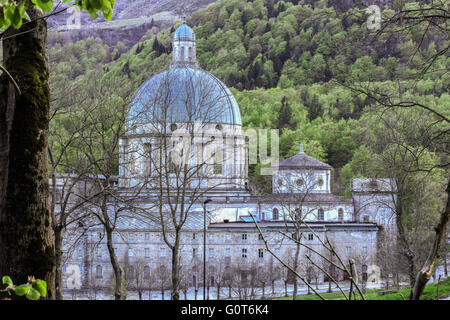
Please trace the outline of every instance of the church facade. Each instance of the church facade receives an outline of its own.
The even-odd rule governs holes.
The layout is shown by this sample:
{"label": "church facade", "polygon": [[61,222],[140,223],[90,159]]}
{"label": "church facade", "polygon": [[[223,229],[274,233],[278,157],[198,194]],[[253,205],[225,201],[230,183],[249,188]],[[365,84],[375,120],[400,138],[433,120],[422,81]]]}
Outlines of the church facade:
{"label": "church facade", "polygon": [[[377,249],[381,233],[396,229],[392,208],[395,197],[395,188],[389,179],[353,179],[352,184],[352,199],[347,199],[331,193],[332,167],[308,155],[301,144],[298,154],[272,165],[272,192],[264,195],[253,195],[248,188],[249,150],[252,142],[243,130],[239,106],[229,89],[213,75],[199,68],[196,58],[196,43],[194,31],[184,22],[173,35],[173,59],[169,69],[150,78],[137,91],[127,119],[127,133],[120,139],[119,174],[115,188],[119,197],[137,199],[117,220],[116,229],[113,237],[115,253],[122,265],[131,291],[138,271],[148,288],[170,287],[171,253],[162,235],[161,218],[164,214],[182,224],[180,259],[182,287],[202,287],[202,281],[204,252],[206,261],[207,286],[237,286],[252,282],[258,273],[260,282],[266,277],[267,283],[288,281],[289,276],[274,255],[291,265],[298,249],[298,273],[312,281],[325,282],[328,276],[322,272],[311,272],[313,267],[306,256],[325,269],[330,270],[311,249],[326,255],[323,244],[328,238],[344,261],[354,259],[357,272],[366,273],[369,266],[377,264]],[[64,278],[65,288],[71,288],[69,266],[76,266],[81,272],[81,282],[84,289],[103,287],[112,282],[113,272],[104,238],[104,228],[93,225],[76,245],[67,239],[64,245],[65,249]],[[332,274],[339,280],[344,280],[345,275],[333,269]],[[166,221],[165,229],[169,235],[174,225]],[[204,231],[206,235],[206,248],[203,244]],[[298,241],[305,245],[297,246]]]}

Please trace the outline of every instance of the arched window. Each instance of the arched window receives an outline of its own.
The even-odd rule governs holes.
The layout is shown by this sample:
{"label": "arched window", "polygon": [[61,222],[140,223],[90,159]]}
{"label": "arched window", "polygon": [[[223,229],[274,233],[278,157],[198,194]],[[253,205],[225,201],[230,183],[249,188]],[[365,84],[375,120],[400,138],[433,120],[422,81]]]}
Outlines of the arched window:
{"label": "arched window", "polygon": [[102,267],[99,265],[97,265],[96,270],[96,278],[100,278],[99,279],[103,277],[102,272]]}
{"label": "arched window", "polygon": [[150,279],[150,268],[149,266],[145,266],[144,269],[144,278],[146,279]]}
{"label": "arched window", "polygon": [[324,211],[321,207],[318,211],[318,220],[320,221],[324,221]]}
{"label": "arched window", "polygon": [[340,221],[344,220],[344,212],[342,208],[339,208],[338,211],[338,220]]}
{"label": "arched window", "polygon": [[188,47],[188,58],[189,60],[193,60],[192,47]]}
{"label": "arched window", "polygon": [[368,274],[367,273],[368,269],[367,265],[362,265],[362,280],[363,282],[367,282],[368,278]]}
{"label": "arched window", "polygon": [[277,208],[274,208],[273,211],[273,220],[279,220],[279,212]]}
{"label": "arched window", "polygon": [[184,59],[185,61],[185,54],[184,50],[185,52],[184,48],[185,49],[182,45],[181,50],[181,56],[180,54],[182,62]]}

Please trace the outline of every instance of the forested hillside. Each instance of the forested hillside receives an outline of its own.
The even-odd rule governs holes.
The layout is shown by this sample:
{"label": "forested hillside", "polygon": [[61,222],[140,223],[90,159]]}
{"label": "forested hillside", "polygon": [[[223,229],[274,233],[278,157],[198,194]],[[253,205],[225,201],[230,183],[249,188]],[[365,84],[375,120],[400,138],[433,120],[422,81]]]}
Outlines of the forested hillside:
{"label": "forested hillside", "polygon": [[[306,152],[336,168],[343,168],[342,185],[348,185],[349,177],[364,176],[369,166],[361,162],[367,153],[362,144],[371,127],[377,126],[377,117],[365,111],[375,102],[348,87],[355,83],[369,83],[381,90],[400,92],[403,97],[414,96],[441,110],[450,105],[448,90],[450,79],[448,73],[450,58],[442,55],[435,61],[431,71],[418,78],[422,65],[449,40],[438,37],[422,38],[421,26],[412,34],[371,35],[366,26],[367,15],[357,8],[335,1],[294,0],[290,1],[258,0],[220,0],[188,18],[187,23],[192,26],[197,38],[197,56],[202,68],[209,71],[230,86],[240,106],[245,127],[280,129],[280,156],[287,157],[297,153],[299,142],[304,141]],[[137,88],[148,77],[168,67],[171,57],[171,38],[177,24],[170,29],[164,30],[155,36],[149,33],[146,39],[129,50],[120,42],[112,48],[93,38],[64,46],[56,45],[50,49],[53,91],[56,97],[87,81],[91,70],[102,70],[105,79],[123,79]],[[395,10],[395,2],[379,2],[389,4],[389,10]],[[414,51],[420,42],[422,50],[419,54]],[[338,191],[345,192],[341,185]]]}

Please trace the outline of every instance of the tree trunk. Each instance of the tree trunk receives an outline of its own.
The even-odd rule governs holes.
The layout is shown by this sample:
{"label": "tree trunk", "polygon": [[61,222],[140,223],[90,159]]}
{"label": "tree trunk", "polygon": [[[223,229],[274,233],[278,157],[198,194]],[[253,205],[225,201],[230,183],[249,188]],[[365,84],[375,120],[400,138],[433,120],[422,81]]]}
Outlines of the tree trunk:
{"label": "tree trunk", "polygon": [[218,285],[217,288],[217,300],[220,300],[220,285]]}
{"label": "tree trunk", "polygon": [[407,259],[408,264],[407,266],[410,285],[412,287],[414,287],[415,277],[415,268],[416,270],[414,259],[414,255],[409,246],[406,235],[402,219],[404,215],[403,212],[403,208],[402,197],[399,193],[397,197],[396,212],[396,216],[397,236],[398,242],[400,246],[400,251],[403,256]]}
{"label": "tree trunk", "polygon": [[105,228],[107,239],[107,245],[111,263],[112,267],[113,267],[115,283],[114,294],[115,300],[121,300],[122,298],[122,271],[118,263],[117,258],[115,254],[114,249],[112,238],[112,231],[107,224],[106,226],[105,224]]}
{"label": "tree trunk", "polygon": [[61,228],[56,228],[54,229],[55,235],[55,258],[56,262],[55,277],[55,291],[56,299],[59,300],[63,300],[63,291],[62,268],[62,235]]}
{"label": "tree trunk", "polygon": [[180,290],[180,285],[179,264],[179,231],[176,231],[175,240],[174,245],[172,249],[172,290],[171,299],[174,300],[179,300]]}
{"label": "tree trunk", "polygon": [[19,30],[9,29],[4,33],[7,39],[3,40],[3,59],[5,68],[10,72],[19,86],[22,94],[18,94],[9,80],[3,75],[0,80],[0,275],[10,275],[15,283],[25,283],[29,275],[47,281],[48,299],[55,299],[55,251],[49,200],[48,163],[48,130],[50,95],[48,80],[49,76],[47,52],[47,25],[42,12],[29,5],[28,13],[33,22],[25,23]]}
{"label": "tree trunk", "polygon": [[411,291],[410,300],[419,300],[422,294],[426,284],[430,279],[432,273],[435,268],[436,261],[438,260],[442,245],[445,239],[447,228],[448,223],[450,216],[450,179],[447,188],[447,200],[446,207],[444,211],[441,215],[440,221],[438,225],[435,229],[436,233],[434,243],[429,255],[424,265],[418,273],[415,282],[413,290]]}

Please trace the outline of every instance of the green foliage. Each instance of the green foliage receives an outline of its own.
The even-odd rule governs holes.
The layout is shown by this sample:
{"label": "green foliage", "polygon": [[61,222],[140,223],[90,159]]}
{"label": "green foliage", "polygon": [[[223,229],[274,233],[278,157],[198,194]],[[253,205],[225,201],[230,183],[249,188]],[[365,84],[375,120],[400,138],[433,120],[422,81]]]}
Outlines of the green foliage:
{"label": "green foliage", "polygon": [[[54,4],[53,0],[22,0],[18,1],[10,0],[0,0],[0,30],[4,30],[11,25],[18,30],[22,24],[23,19],[31,20],[26,11],[29,6],[33,6],[38,9],[49,12],[53,9]],[[98,12],[101,12],[104,17],[108,20],[112,20],[114,1],[116,0],[76,0],[75,5],[78,9],[87,11],[94,19],[98,18]],[[71,0],[64,0],[65,3],[71,2]]]}
{"label": "green foliage", "polygon": [[11,296],[12,291],[18,296],[25,296],[26,299],[31,300],[38,300],[42,297],[47,297],[47,284],[45,281],[31,277],[28,278],[28,282],[26,284],[18,285],[14,285],[12,279],[8,276],[2,276],[2,284],[7,285],[6,289],[0,291],[8,292]]}
{"label": "green foliage", "polygon": [[[335,80],[342,82],[370,82],[375,91],[398,94],[397,79],[402,79],[402,93],[404,98],[418,98],[426,104],[445,112],[444,107],[450,105],[450,97],[446,91],[450,82],[450,75],[446,74],[450,58],[441,56],[435,63],[434,71],[419,80],[407,80],[420,69],[409,61],[412,46],[418,41],[407,35],[386,48],[386,39],[381,36],[368,48],[359,48],[348,43],[349,39],[358,38],[363,32],[365,17],[359,10],[348,7],[316,5],[312,2],[296,1],[279,5],[269,1],[227,1],[221,0],[193,14],[188,21],[195,31],[197,40],[197,57],[201,66],[222,80],[230,87],[241,109],[244,128],[280,129],[280,157],[286,158],[297,153],[300,141],[304,142],[307,153],[337,168],[342,168],[341,183],[349,189],[350,178],[373,176],[372,159],[379,150],[365,149],[362,137],[373,138],[380,122],[375,118],[365,116],[373,101],[342,86],[336,85]],[[91,70],[103,68],[103,79],[111,81],[125,80],[136,88],[147,78],[167,68],[170,64],[172,33],[180,24],[171,29],[163,30],[127,50],[121,42],[112,48],[93,38],[62,46],[58,44],[50,49],[52,94],[65,96],[70,92],[76,92],[82,101],[84,88],[89,88]],[[55,122],[55,131],[70,132],[69,122],[63,116]],[[431,42],[427,51],[430,56],[443,44]],[[256,168],[250,174],[258,174]]]}

